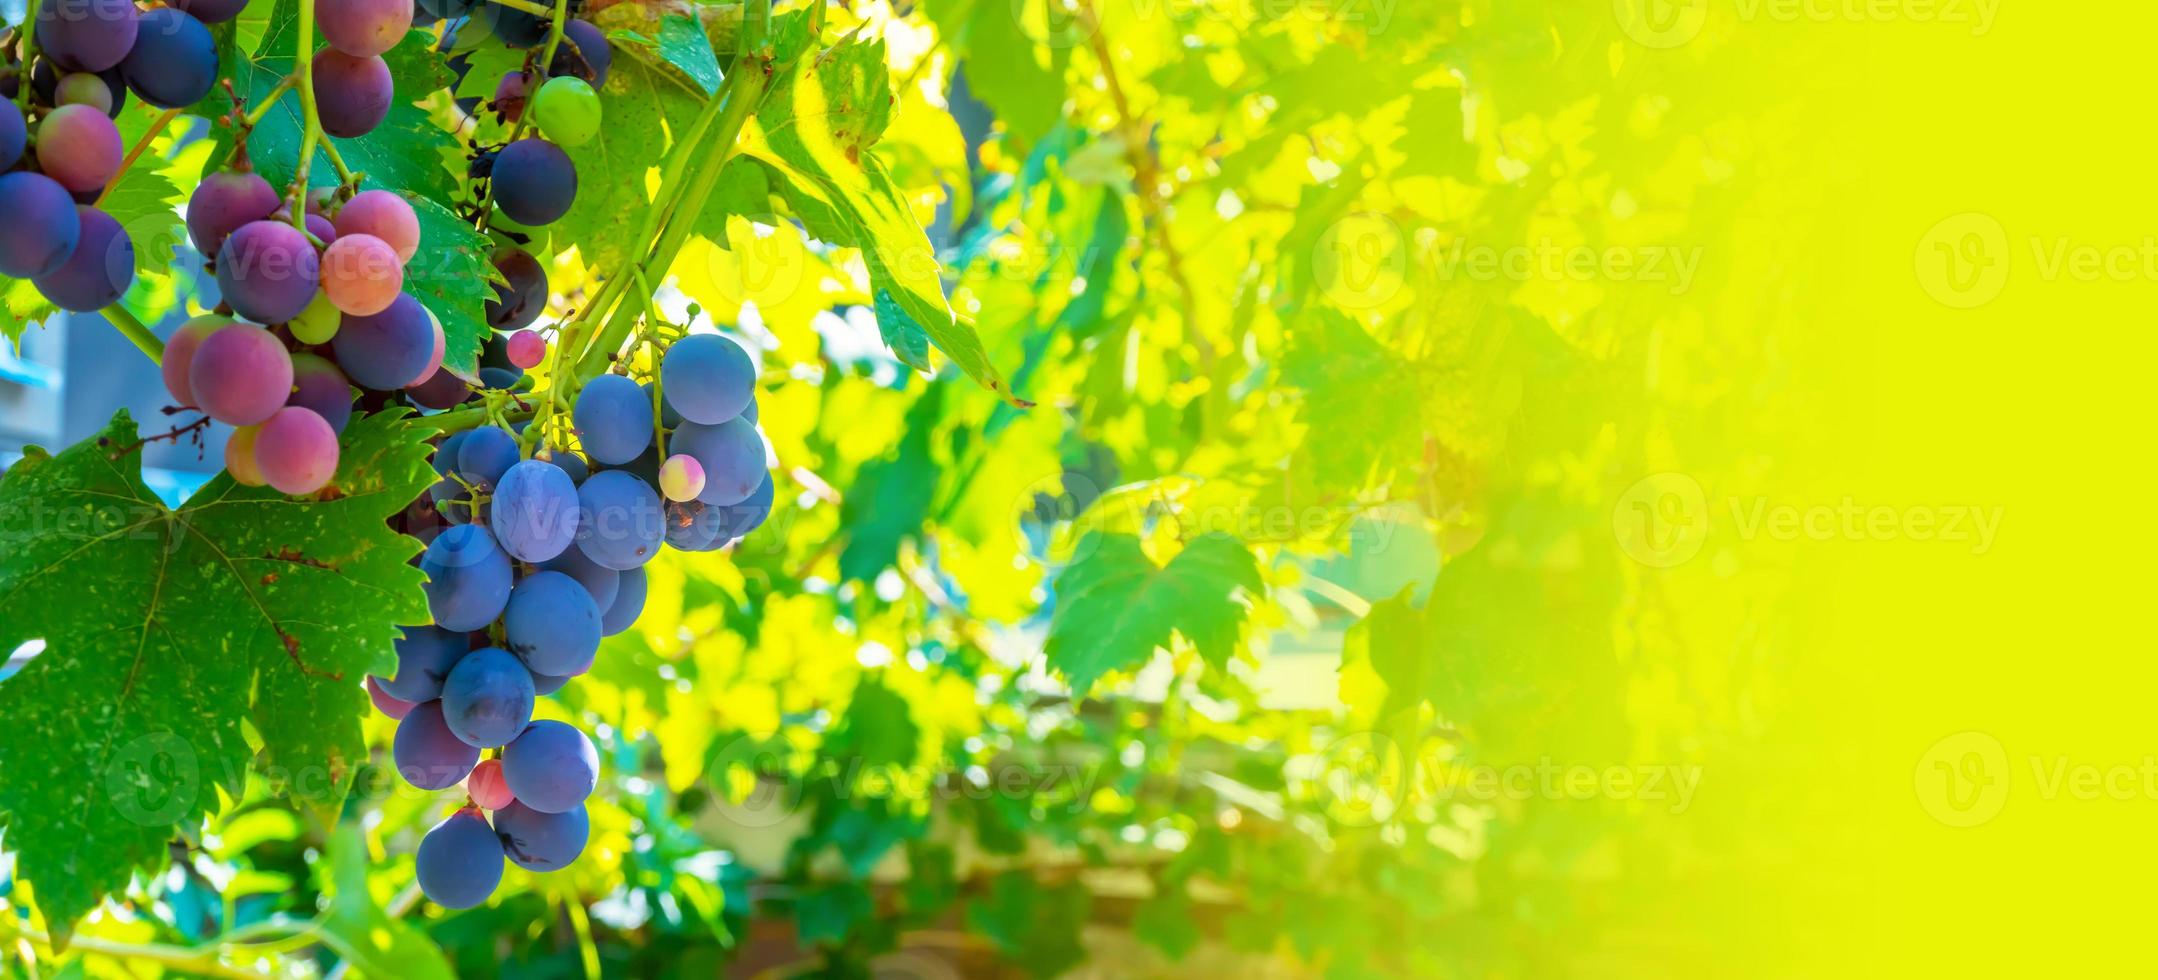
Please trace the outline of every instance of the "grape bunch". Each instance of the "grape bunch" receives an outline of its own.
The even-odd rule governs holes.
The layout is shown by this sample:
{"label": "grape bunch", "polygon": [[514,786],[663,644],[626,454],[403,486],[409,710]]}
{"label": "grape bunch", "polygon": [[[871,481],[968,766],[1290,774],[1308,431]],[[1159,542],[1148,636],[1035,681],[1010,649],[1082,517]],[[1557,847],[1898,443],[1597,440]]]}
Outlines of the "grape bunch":
{"label": "grape bunch", "polygon": [[61,309],[87,313],[114,303],[134,281],[135,244],[118,222],[96,206],[122,171],[125,152],[115,120],[131,94],[148,104],[166,110],[191,105],[206,96],[218,78],[219,62],[208,24],[232,19],[244,4],[238,0],[215,0],[140,11],[130,0],[49,0],[38,7],[26,64],[10,59],[0,69],[0,177],[0,275],[29,280],[44,297]]}
{"label": "grape bunch", "polygon": [[[646,384],[620,374],[602,374],[581,387],[571,411],[576,447],[544,445],[529,454],[516,429],[485,426],[450,434],[435,449],[436,483],[421,506],[407,511],[405,529],[429,542],[421,558],[432,624],[403,631],[395,675],[365,682],[376,707],[399,722],[392,749],[397,770],[415,788],[443,791],[463,782],[467,802],[426,834],[417,852],[418,883],[429,899],[449,908],[471,907],[493,894],[508,861],[533,872],[560,870],[582,853],[590,829],[584,803],[599,781],[599,757],[590,739],[567,723],[533,719],[535,702],[592,668],[602,639],[631,627],[646,603],[645,565],[666,545],[685,551],[714,551],[758,528],[770,512],[774,492],[754,399],[755,367],[743,348],[718,335],[697,334],[673,343]],[[546,344],[529,332],[512,335],[501,347],[515,361],[536,361]],[[521,336],[540,344],[519,354]]]}

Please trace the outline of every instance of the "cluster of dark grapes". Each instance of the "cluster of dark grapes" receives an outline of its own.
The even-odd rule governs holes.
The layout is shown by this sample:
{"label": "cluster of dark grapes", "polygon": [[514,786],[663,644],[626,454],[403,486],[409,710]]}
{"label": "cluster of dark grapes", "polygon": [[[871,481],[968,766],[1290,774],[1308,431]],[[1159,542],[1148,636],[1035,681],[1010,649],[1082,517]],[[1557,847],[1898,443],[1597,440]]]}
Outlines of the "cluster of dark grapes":
{"label": "cluster of dark grapes", "polygon": [[403,631],[395,676],[366,681],[377,708],[399,721],[393,755],[400,775],[420,790],[443,790],[464,782],[468,803],[425,835],[417,855],[417,880],[428,898],[449,908],[471,907],[490,896],[502,878],[504,858],[532,872],[558,870],[581,854],[590,829],[584,803],[598,781],[598,756],[588,737],[567,724],[533,718],[535,702],[592,668],[602,638],[628,629],[642,612],[646,595],[645,565],[666,545],[687,551],[714,551],[759,527],[772,509],[773,489],[754,399],[755,369],[746,351],[721,336],[703,334],[683,338],[666,351],[655,380],[642,385],[620,374],[601,375],[581,388],[572,411],[577,448],[544,448],[527,459],[516,431],[491,425],[449,435],[438,445],[434,463],[442,478],[405,518],[405,529],[430,542],[420,560],[433,624]]}
{"label": "cluster of dark grapes", "polygon": [[114,303],[134,280],[134,242],[116,220],[95,206],[123,168],[124,146],[114,122],[131,92],[147,104],[168,109],[191,105],[206,96],[218,78],[219,62],[207,24],[236,17],[246,0],[194,0],[141,11],[129,0],[48,0],[39,7],[32,33],[35,55],[28,64],[9,61],[0,68],[0,152],[0,274],[29,280],[55,306],[77,312],[90,312]]}

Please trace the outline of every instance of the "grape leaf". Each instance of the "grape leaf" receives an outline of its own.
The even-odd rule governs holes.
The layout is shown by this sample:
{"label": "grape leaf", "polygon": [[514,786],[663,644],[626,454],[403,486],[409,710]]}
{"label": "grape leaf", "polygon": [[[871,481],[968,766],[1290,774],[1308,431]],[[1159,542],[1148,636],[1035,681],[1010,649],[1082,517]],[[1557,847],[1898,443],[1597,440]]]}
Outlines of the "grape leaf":
{"label": "grape leaf", "polygon": [[1019,3],[988,2],[977,5],[966,29],[967,51],[963,66],[971,91],[989,105],[1014,133],[1031,143],[1047,134],[1061,119],[1066,95],[1063,80],[1070,53],[1069,47],[1039,45],[1027,34],[1019,14]]}
{"label": "grape leaf", "polygon": [[928,357],[928,338],[922,328],[893,298],[888,290],[879,289],[875,296],[874,311],[882,338],[901,362],[914,370],[928,372],[930,368]]}
{"label": "grape leaf", "polygon": [[[405,289],[436,315],[445,332],[445,365],[463,374],[475,371],[481,346],[490,332],[483,311],[499,275],[487,259],[493,243],[443,203],[453,200],[459,183],[446,162],[458,156],[457,142],[414,102],[450,85],[454,78],[424,32],[412,32],[383,57],[390,68],[398,95],[383,122],[365,136],[333,141],[345,164],[367,176],[361,186],[395,191],[412,203],[420,225],[421,251],[407,264]],[[247,92],[250,107],[267,98],[296,63],[297,0],[279,0],[253,57],[234,54],[240,63],[230,66],[236,86]],[[255,169],[274,185],[287,186],[294,175],[305,126],[298,96],[289,94],[265,115],[248,140],[248,156]],[[319,149],[308,170],[310,187],[334,187],[338,178],[326,154]],[[220,127],[218,160],[229,154],[232,132]]]}
{"label": "grape leaf", "polygon": [[676,139],[698,112],[701,103],[676,86],[663,84],[658,73],[638,62],[626,60],[616,63],[600,96],[604,123],[598,135],[584,145],[566,149],[578,173],[578,190],[570,210],[549,229],[559,242],[574,242],[586,266],[614,271],[641,257],[649,243],[634,242],[650,206],[646,173],[662,163],[670,132]]}
{"label": "grape leaf", "polygon": [[1092,894],[1077,881],[1046,887],[1025,871],[1006,871],[993,880],[988,894],[967,901],[964,917],[967,925],[1035,976],[1058,976],[1084,960],[1087,953],[1079,938],[1092,913]]}
{"label": "grape leaf", "polygon": [[881,160],[867,152],[890,119],[892,100],[885,71],[883,42],[851,40],[812,58],[799,59],[793,71],[781,78],[758,112],[763,133],[744,136],[745,150],[767,165],[776,177],[775,187],[815,238],[861,249],[874,289],[887,290],[934,344],[972,378],[1018,406],[1032,405],[1011,392],[972,326],[956,319],[945,296],[937,254]]}
{"label": "grape leaf", "polygon": [[1211,531],[1191,541],[1165,568],[1153,565],[1136,537],[1123,534],[1094,534],[1081,546],[1087,553],[1056,581],[1058,599],[1045,649],[1049,664],[1069,677],[1075,693],[1083,696],[1104,673],[1141,666],[1177,632],[1190,639],[1209,663],[1222,668],[1234,652],[1248,608],[1238,591],[1261,595],[1265,587],[1252,552],[1230,535]]}
{"label": "grape leaf", "polygon": [[133,872],[161,867],[176,826],[192,823],[217,805],[219,790],[238,799],[251,754],[242,724],[260,734],[265,767],[283,774],[291,796],[318,805],[336,805],[367,753],[358,722],[367,707],[361,675],[393,669],[396,624],[427,621],[419,571],[405,563],[418,547],[384,522],[435,479],[423,441],[392,412],[358,418],[344,434],[338,475],[317,498],[297,500],[218,477],[175,512],[147,487],[136,466],[137,426],[123,410],[100,435],[52,456],[33,447],[0,483],[0,649],[43,638],[47,649],[0,686],[0,716],[38,737],[0,739],[0,812],[7,815],[7,841],[58,943],[103,896],[126,886]]}
{"label": "grape leaf", "polygon": [[695,94],[706,96],[716,94],[722,82],[722,71],[709,39],[694,19],[678,16],[666,16],[660,23],[659,35],[656,39],[633,30],[615,30],[608,35],[613,45],[675,82],[690,87]]}

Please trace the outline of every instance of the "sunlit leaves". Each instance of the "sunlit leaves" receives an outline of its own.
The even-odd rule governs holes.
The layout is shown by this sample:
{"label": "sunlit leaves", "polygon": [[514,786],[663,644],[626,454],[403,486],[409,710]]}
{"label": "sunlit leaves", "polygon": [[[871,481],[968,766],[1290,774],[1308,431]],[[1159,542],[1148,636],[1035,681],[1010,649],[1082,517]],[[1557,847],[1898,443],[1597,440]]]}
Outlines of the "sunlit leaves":
{"label": "sunlit leaves", "polygon": [[1059,598],[1046,647],[1047,662],[1068,677],[1075,691],[1086,693],[1104,673],[1142,666],[1158,648],[1168,647],[1173,633],[1187,637],[1210,664],[1223,668],[1236,649],[1250,598],[1265,591],[1257,564],[1245,546],[1226,534],[1210,533],[1193,540],[1164,567],[1153,564],[1136,537],[1119,534],[1098,535],[1080,546],[1089,553],[1059,577]]}

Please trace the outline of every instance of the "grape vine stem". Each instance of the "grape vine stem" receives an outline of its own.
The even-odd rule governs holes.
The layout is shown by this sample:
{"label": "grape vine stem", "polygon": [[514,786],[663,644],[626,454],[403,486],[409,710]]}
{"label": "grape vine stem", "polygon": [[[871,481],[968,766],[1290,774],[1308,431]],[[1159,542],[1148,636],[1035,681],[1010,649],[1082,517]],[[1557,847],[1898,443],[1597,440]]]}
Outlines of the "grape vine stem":
{"label": "grape vine stem", "polygon": [[35,35],[37,20],[40,9],[40,0],[27,0],[20,36],[21,42],[19,65],[20,74],[16,96],[17,107],[27,116],[32,89],[30,67],[37,52]]}
{"label": "grape vine stem", "polygon": [[161,363],[165,345],[134,314],[119,303],[114,303],[100,311],[115,328],[155,363]]}
{"label": "grape vine stem", "polygon": [[165,111],[155,120],[125,157],[114,177],[100,193],[97,203],[101,205],[114,187],[139,159],[152,143],[183,110],[176,108]]}
{"label": "grape vine stem", "polygon": [[295,71],[279,81],[277,85],[251,110],[244,117],[246,128],[251,129],[259,124],[262,120],[298,82],[299,72]]}
{"label": "grape vine stem", "polygon": [[[306,233],[306,214],[305,201],[310,165],[317,144],[326,142],[319,116],[311,69],[313,53],[315,0],[298,0],[294,75],[300,96],[304,121],[304,128],[291,191],[291,223],[301,232]],[[329,154],[342,177],[344,169],[337,161],[336,153],[333,147]]]}

